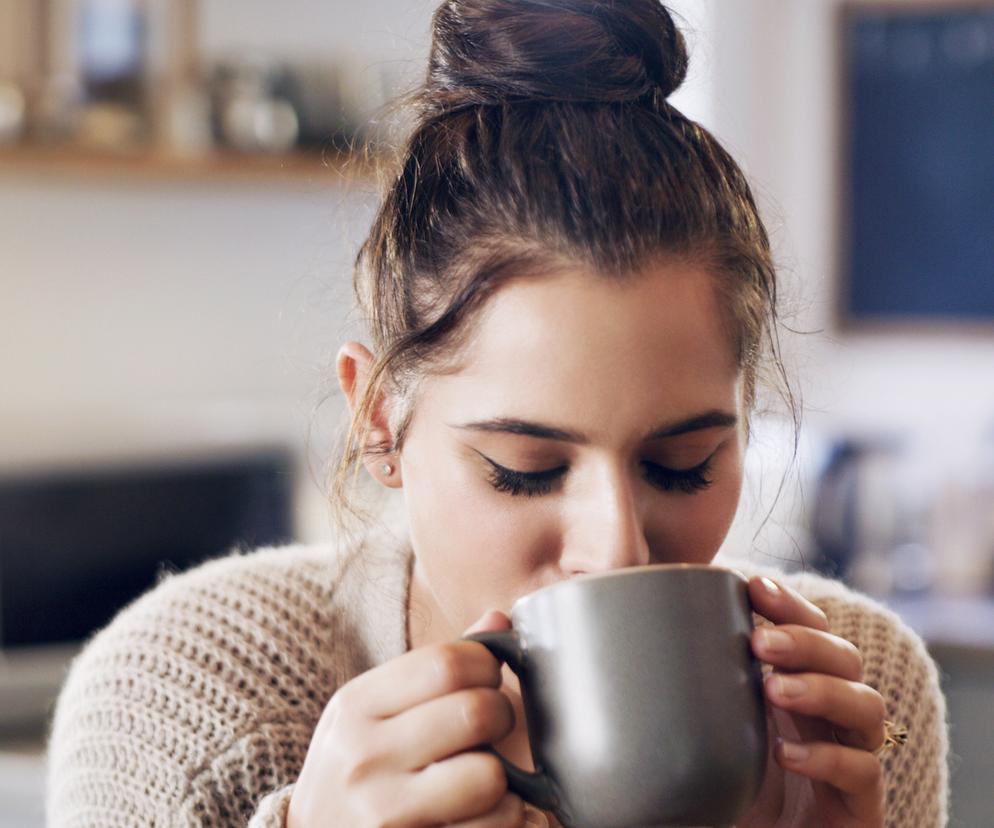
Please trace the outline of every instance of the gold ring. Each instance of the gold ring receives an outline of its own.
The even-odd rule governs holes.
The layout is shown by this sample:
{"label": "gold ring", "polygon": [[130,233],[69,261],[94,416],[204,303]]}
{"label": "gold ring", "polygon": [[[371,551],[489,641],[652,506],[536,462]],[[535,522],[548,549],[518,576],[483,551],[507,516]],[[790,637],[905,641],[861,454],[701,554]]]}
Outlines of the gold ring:
{"label": "gold ring", "polygon": [[890,751],[905,744],[908,740],[908,727],[889,720],[884,720],[884,739],[882,744],[873,751],[873,755],[879,758]]}

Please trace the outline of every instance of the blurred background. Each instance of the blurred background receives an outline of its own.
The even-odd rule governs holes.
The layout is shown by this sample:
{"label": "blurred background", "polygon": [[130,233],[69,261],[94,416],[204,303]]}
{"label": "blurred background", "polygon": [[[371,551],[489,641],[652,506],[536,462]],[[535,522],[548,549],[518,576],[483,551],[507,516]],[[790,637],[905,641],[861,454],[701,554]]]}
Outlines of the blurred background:
{"label": "blurred background", "polygon": [[[405,125],[383,106],[423,76],[433,2],[402,0],[0,0],[0,828],[42,825],[43,738],[60,679],[81,642],[156,578],[234,548],[325,539],[332,533],[321,484],[344,411],[334,383],[333,358],[340,341],[363,334],[352,313],[351,264],[373,212],[379,170]],[[757,418],[749,454],[747,491],[725,550],[790,567],[817,567],[890,604],[923,636],[941,668],[951,716],[954,826],[994,826],[994,336],[994,2],[778,0],[683,0],[669,4],[681,15],[691,50],[691,77],[672,102],[716,133],[749,174],[774,241],[784,281],[786,362],[806,412],[796,457],[790,423],[775,407]]]}

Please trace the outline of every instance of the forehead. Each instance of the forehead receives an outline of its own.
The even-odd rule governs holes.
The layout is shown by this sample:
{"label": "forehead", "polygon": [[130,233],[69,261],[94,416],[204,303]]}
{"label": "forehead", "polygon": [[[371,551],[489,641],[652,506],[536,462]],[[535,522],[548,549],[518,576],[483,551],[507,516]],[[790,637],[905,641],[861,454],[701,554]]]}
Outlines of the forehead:
{"label": "forehead", "polygon": [[580,269],[511,279],[495,292],[478,315],[456,372],[430,380],[431,391],[470,414],[528,417],[582,428],[590,434],[614,421],[658,420],[720,407],[736,409],[739,372],[714,289],[714,279],[702,265],[669,260],[649,266],[637,275],[617,281]]}

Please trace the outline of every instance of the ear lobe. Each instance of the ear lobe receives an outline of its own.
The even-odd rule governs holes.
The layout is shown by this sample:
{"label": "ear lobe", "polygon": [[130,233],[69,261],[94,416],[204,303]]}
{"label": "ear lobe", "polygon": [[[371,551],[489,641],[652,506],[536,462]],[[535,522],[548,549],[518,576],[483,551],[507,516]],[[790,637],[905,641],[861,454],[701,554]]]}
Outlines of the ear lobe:
{"label": "ear lobe", "polygon": [[[386,450],[395,445],[389,422],[387,395],[381,391],[369,411],[362,449],[364,465],[373,478],[384,485],[394,488],[401,487],[401,476],[396,456]],[[370,351],[359,342],[349,341],[340,347],[336,360],[336,370],[340,387],[346,399],[351,415],[355,419],[372,374],[375,359]]]}

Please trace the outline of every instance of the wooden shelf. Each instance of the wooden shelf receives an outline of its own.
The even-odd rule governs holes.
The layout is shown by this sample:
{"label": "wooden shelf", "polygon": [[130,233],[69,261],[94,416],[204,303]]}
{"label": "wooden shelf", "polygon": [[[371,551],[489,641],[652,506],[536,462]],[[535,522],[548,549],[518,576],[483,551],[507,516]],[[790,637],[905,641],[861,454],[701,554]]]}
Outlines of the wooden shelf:
{"label": "wooden shelf", "polygon": [[30,176],[34,179],[80,178],[145,183],[208,186],[219,184],[245,184],[299,187],[330,187],[373,181],[382,160],[332,150],[269,155],[216,151],[204,156],[186,157],[155,150],[113,153],[79,149],[20,146],[0,150],[0,173]]}

